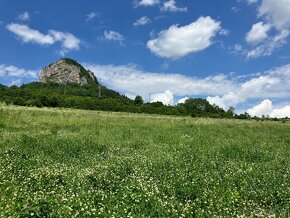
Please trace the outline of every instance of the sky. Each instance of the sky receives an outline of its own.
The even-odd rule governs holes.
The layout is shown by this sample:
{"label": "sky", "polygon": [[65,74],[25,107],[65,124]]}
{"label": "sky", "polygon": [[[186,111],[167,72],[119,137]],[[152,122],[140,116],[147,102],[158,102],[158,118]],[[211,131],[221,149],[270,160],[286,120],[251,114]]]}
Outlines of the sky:
{"label": "sky", "polygon": [[21,0],[0,0],[0,83],[8,86],[37,81],[42,68],[63,57],[72,58],[94,72],[99,82],[133,99],[137,95],[141,95],[145,101],[161,101],[165,104],[172,105],[184,102],[188,98],[203,98],[225,109],[234,106],[237,113],[247,112],[253,116],[290,117],[290,54],[289,50],[290,34],[290,0],[108,0],[104,1],[82,0]]}

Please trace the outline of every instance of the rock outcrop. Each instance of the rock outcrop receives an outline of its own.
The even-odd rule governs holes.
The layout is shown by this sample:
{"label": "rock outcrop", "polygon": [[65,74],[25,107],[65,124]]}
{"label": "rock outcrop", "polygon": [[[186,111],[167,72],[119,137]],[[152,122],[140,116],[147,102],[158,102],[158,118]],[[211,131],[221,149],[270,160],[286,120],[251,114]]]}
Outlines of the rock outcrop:
{"label": "rock outcrop", "polygon": [[88,70],[84,69],[84,67],[75,61],[71,59],[67,58],[62,58],[56,62],[46,67],[41,71],[40,78],[40,82],[46,83],[51,82],[58,83],[62,84],[75,83],[82,85],[93,84],[98,84],[98,82],[96,78],[92,72]]}

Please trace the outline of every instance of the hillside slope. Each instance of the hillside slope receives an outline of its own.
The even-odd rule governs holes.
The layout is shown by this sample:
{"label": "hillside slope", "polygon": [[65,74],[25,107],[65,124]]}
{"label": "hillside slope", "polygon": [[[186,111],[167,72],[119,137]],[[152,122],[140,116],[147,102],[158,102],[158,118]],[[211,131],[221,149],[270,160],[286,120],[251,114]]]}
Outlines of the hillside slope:
{"label": "hillside slope", "polygon": [[288,217],[290,197],[290,162],[289,137],[290,123],[245,121],[213,119],[203,119],[120,113],[111,113],[65,109],[43,109],[8,106],[0,106],[0,217],[77,217],[194,217]]}

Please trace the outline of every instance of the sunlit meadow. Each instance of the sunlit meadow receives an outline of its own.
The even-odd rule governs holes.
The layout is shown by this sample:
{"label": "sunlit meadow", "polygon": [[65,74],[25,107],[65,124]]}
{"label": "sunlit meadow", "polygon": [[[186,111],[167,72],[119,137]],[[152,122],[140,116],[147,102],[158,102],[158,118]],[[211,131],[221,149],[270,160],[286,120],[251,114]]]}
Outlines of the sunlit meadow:
{"label": "sunlit meadow", "polygon": [[204,119],[134,114],[60,109],[39,109],[0,105],[0,217],[150,217],[289,217],[290,195],[290,122],[224,120],[218,119]]}

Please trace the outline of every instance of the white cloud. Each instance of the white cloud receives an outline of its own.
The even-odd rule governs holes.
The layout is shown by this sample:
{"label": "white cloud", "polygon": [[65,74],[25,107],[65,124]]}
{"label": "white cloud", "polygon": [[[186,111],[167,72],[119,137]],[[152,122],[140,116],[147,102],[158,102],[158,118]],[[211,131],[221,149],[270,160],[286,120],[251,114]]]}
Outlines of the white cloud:
{"label": "white cloud", "polygon": [[275,36],[270,38],[266,41],[257,47],[251,50],[247,51],[247,58],[256,58],[262,56],[270,56],[274,51],[275,50],[281,47],[287,43],[287,37],[289,36],[290,32],[287,30],[283,30]]}
{"label": "white cloud", "polygon": [[78,50],[80,45],[81,41],[72,34],[71,33],[67,33],[54,30],[49,30],[47,35],[41,33],[37,30],[32,29],[25,25],[11,23],[11,24],[7,25],[7,29],[18,36],[23,43],[34,43],[42,45],[51,45],[56,43],[57,42],[61,42],[62,49],[61,52],[62,54],[71,50]]}
{"label": "white cloud", "polygon": [[141,6],[153,6],[157,4],[159,4],[159,0],[137,0],[136,2],[135,0],[135,5],[136,7]]}
{"label": "white cloud", "polygon": [[119,33],[115,31],[104,31],[104,39],[108,41],[113,41],[121,43],[123,42],[125,38],[124,37],[124,36]]}
{"label": "white cloud", "polygon": [[177,103],[177,104],[181,104],[185,103],[185,101],[189,99],[188,97],[184,97],[184,98],[179,99]]}
{"label": "white cloud", "polygon": [[62,48],[61,52],[63,55],[70,50],[79,50],[80,42],[80,40],[70,33],[66,33],[53,30],[49,30],[49,34],[53,37],[55,41],[60,41],[62,44]]}
{"label": "white cloud", "polygon": [[7,24],[7,29],[15,34],[25,43],[30,43],[28,42],[44,45],[51,45],[55,43],[54,38],[50,35],[45,35],[39,32],[38,30],[30,29],[28,26],[19,24],[12,23],[8,25]]}
{"label": "white cloud", "polygon": [[227,36],[230,34],[230,31],[225,29],[221,29],[219,32],[220,35]]}
{"label": "white cloud", "polygon": [[244,50],[243,49],[242,45],[238,44],[235,44],[233,49],[235,53],[236,52],[240,52]]}
{"label": "white cloud", "polygon": [[260,0],[246,0],[248,4],[253,4],[258,2]]}
{"label": "white cloud", "polygon": [[237,83],[235,88],[229,92],[221,96],[212,96],[208,97],[208,101],[213,104],[213,103],[224,108],[228,108],[230,106],[235,106],[248,100],[253,99],[273,98],[277,99],[282,98],[288,98],[290,95],[290,65],[286,65],[281,67],[280,67],[266,72],[262,75],[248,80],[242,83]]}
{"label": "white cloud", "polygon": [[269,99],[265,99],[267,100],[262,101],[259,105],[255,106],[252,108],[246,111],[252,116],[254,116],[261,117],[263,115],[269,115],[271,113],[272,109],[272,103]]}
{"label": "white cloud", "polygon": [[290,27],[290,0],[262,0],[262,2],[258,10],[258,15],[261,17],[265,17],[268,22],[273,25],[276,29],[281,30]]}
{"label": "white cloud", "polygon": [[28,12],[27,11],[25,12],[21,13],[23,14],[18,15],[18,17],[17,18],[22,21],[29,21],[30,20],[30,16]]}
{"label": "white cloud", "polygon": [[100,14],[94,13],[96,12],[92,12],[86,15],[86,22],[92,21],[93,19],[99,15]]}
{"label": "white cloud", "polygon": [[270,115],[272,117],[283,118],[288,117],[289,119],[290,115],[290,105],[284,107],[273,109],[273,110]]}
{"label": "white cloud", "polygon": [[132,25],[136,26],[140,26],[145,25],[151,23],[151,19],[147,18],[149,17],[144,16],[140,18]]}
{"label": "white cloud", "polygon": [[234,6],[231,8],[231,11],[234,13],[238,13],[241,9]]}
{"label": "white cloud", "polygon": [[244,102],[249,99],[265,97],[269,95],[270,95],[271,90],[275,88],[280,83],[280,79],[276,77],[272,77],[268,75],[264,76],[261,76],[247,81],[239,85],[236,89],[237,90],[232,90],[221,97],[220,96],[208,97],[209,102],[213,104],[213,103],[221,107],[226,108],[237,105]]}
{"label": "white cloud", "polygon": [[283,46],[287,44],[287,41],[290,34],[290,0],[260,0],[262,1],[254,0],[246,0],[250,3],[259,3],[257,11],[258,18],[263,19],[263,22],[260,22],[253,25],[251,30],[247,33],[246,38],[247,42],[257,47],[249,49],[245,49],[241,52],[249,58],[255,58],[263,56],[270,56],[274,51]]}
{"label": "white cloud", "polygon": [[198,20],[186,26],[180,27],[176,25],[171,26],[168,30],[164,30],[159,33],[158,38],[147,41],[147,47],[155,54],[161,57],[176,59],[187,55],[191,53],[202,51],[208,47],[213,43],[212,39],[221,29],[220,22],[214,20],[210,17],[200,17]]}
{"label": "white cloud", "polygon": [[172,92],[168,90],[163,93],[157,93],[150,95],[150,100],[151,104],[153,102],[161,102],[165,105],[173,105],[174,103],[174,97]]}
{"label": "white cloud", "polygon": [[164,2],[162,8],[161,6],[161,11],[166,12],[185,12],[187,11],[187,7],[181,8],[177,7],[176,4],[175,0],[168,0]]}
{"label": "white cloud", "polygon": [[260,22],[253,25],[251,30],[246,34],[246,41],[249,43],[254,44],[259,43],[268,38],[268,32],[271,28],[272,27],[268,24],[264,24],[263,22]]}
{"label": "white cloud", "polygon": [[120,66],[106,65],[95,65],[83,64],[89,69],[94,72],[99,81],[103,84],[122,93],[130,93],[134,96],[139,95],[148,100],[149,93],[153,94],[156,93],[162,93],[169,89],[175,96],[209,95],[214,93],[218,93],[222,95],[235,88],[235,84],[231,81],[226,76],[222,75],[211,76],[203,78],[198,78],[186,76],[179,74],[154,73],[142,71],[135,66],[129,65]]}
{"label": "white cloud", "polygon": [[7,86],[15,86],[13,85],[18,86],[19,86],[23,83],[21,79],[15,79],[17,80],[12,80],[12,82]]}
{"label": "white cloud", "polygon": [[273,107],[272,102],[271,100],[267,99],[266,99],[259,104],[248,110],[246,111],[252,116],[262,117],[263,115],[273,117],[279,118],[290,117],[290,105],[282,107]]}
{"label": "white cloud", "polygon": [[230,106],[224,104],[225,100],[226,99],[223,99],[218,96],[213,96],[215,97],[208,96],[207,99],[208,102],[213,105],[216,105],[222,108],[226,109],[226,108]]}
{"label": "white cloud", "polygon": [[224,75],[219,75],[206,77],[202,79],[191,77],[186,76],[179,74],[175,74],[155,73],[145,72],[139,69],[135,66],[129,65],[118,66],[108,65],[92,65],[84,64],[87,68],[93,71],[98,79],[105,84],[122,92],[127,92],[137,94],[147,95],[150,93],[158,93],[166,91],[164,90],[169,90],[175,94],[175,95],[182,96],[189,94],[194,95],[198,95],[212,93],[225,93],[233,88],[232,82],[227,79]]}
{"label": "white cloud", "polygon": [[37,78],[38,76],[38,72],[36,71],[31,70],[27,70],[20,68],[17,67],[12,65],[7,65],[1,64],[0,67],[0,77],[9,77],[18,78]]}

